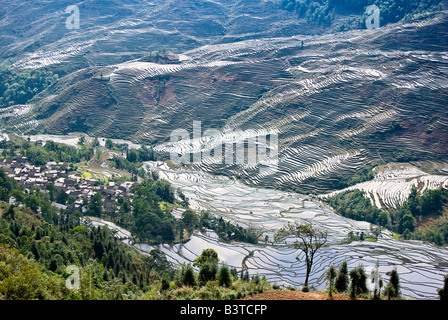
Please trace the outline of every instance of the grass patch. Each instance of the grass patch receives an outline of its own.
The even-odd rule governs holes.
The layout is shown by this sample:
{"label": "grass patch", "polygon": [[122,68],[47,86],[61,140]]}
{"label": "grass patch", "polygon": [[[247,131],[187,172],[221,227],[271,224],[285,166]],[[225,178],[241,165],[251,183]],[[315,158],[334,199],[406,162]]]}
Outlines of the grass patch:
{"label": "grass patch", "polygon": [[92,174],[86,171],[83,171],[82,176],[82,178],[85,178],[83,179],[88,178],[92,178]]}

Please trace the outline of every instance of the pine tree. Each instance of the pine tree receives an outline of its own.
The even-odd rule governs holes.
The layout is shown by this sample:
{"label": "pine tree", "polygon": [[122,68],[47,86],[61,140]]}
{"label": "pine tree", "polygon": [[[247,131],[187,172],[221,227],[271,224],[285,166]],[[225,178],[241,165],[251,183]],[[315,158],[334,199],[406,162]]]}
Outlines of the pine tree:
{"label": "pine tree", "polygon": [[343,262],[340,267],[337,274],[335,281],[335,289],[340,293],[341,293],[345,292],[348,288],[349,281],[348,274],[348,270],[347,263]]}
{"label": "pine tree", "polygon": [[228,287],[230,287],[232,284],[232,278],[229,267],[225,264],[223,264],[219,269],[217,275],[218,284],[221,286]]}
{"label": "pine tree", "polygon": [[351,270],[349,274],[350,276],[351,281],[350,286],[350,298],[354,298],[361,294],[367,293],[368,291],[366,282],[367,278],[364,268],[361,266],[359,266],[354,269]]}
{"label": "pine tree", "polygon": [[38,249],[35,241],[33,241],[31,245],[31,248],[30,249],[34,256],[36,261],[38,261],[40,258],[40,253]]}
{"label": "pine tree", "polygon": [[389,282],[386,286],[384,292],[384,294],[389,300],[393,298],[400,298],[401,296],[399,278],[398,272],[397,271],[395,267],[390,273],[390,277]]}
{"label": "pine tree", "polygon": [[442,301],[447,301],[448,299],[448,275],[445,275],[444,280],[444,287],[440,289],[438,289],[439,299]]}
{"label": "pine tree", "polygon": [[190,265],[192,264],[184,264],[181,269],[180,272],[180,285],[189,286],[191,287],[196,285],[197,284],[195,274],[192,266]]}
{"label": "pine tree", "polygon": [[332,265],[331,265],[327,272],[326,276],[329,283],[329,297],[332,297],[333,295],[334,288],[336,275],[336,271],[334,266]]}

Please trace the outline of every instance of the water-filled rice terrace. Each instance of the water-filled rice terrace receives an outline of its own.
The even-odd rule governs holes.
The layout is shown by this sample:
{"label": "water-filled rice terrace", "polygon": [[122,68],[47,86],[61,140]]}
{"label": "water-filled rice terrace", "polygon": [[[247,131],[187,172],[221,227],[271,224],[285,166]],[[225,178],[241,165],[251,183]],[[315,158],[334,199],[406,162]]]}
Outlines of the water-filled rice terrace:
{"label": "water-filled rice terrace", "polygon": [[[445,159],[447,152],[446,118],[447,70],[448,57],[445,52],[404,51],[386,49],[381,39],[389,39],[389,29],[379,32],[354,32],[340,37],[336,35],[305,39],[303,49],[299,39],[272,40],[265,46],[256,46],[251,40],[244,44],[248,56],[257,55],[257,62],[278,70],[274,62],[281,57],[282,67],[290,75],[278,80],[279,84],[264,93],[245,109],[229,117],[226,121],[218,138],[223,140],[232,131],[240,130],[241,136],[232,137],[234,144],[247,144],[247,132],[251,131],[253,136],[263,136],[272,132],[278,133],[278,156],[274,175],[267,170],[259,170],[261,165],[224,165],[220,159],[203,156],[201,163],[194,163],[194,168],[216,173],[235,175],[249,183],[259,186],[287,187],[305,193],[319,193],[336,188],[338,176],[352,174],[366,165],[374,166],[394,161],[405,161],[425,159]],[[202,145],[170,142],[156,147],[159,152],[184,154],[208,151],[212,148],[204,138]],[[244,51],[241,44],[233,51],[225,46],[203,48],[187,53],[195,59],[195,54],[205,51],[207,55],[227,59],[233,52]],[[397,41],[402,37],[408,37],[418,30],[414,24],[405,28],[392,30],[398,34]],[[203,127],[213,128],[204,116],[199,115],[194,119],[203,122]],[[247,58],[233,68],[247,65]],[[429,31],[431,24],[418,31]],[[436,19],[432,22],[436,25],[442,21]],[[191,123],[185,127],[191,131]]]}
{"label": "water-filled rice terrace", "polygon": [[[329,245],[318,251],[309,283],[319,289],[326,287],[325,272],[331,264],[338,265],[346,260],[350,269],[362,264],[366,268],[368,276],[378,262],[381,278],[388,280],[387,273],[396,267],[399,273],[403,293],[407,298],[422,299],[437,299],[437,288],[442,287],[443,277],[448,271],[448,248],[431,245],[416,241],[401,241],[394,238],[391,232],[384,229],[377,242],[357,241],[341,244],[342,240],[352,231],[369,233],[370,223],[351,220],[336,214],[316,198],[283,191],[249,187],[241,182],[222,176],[215,176],[204,172],[185,169],[170,169],[166,164],[159,162],[147,162],[148,168],[155,170],[175,187],[181,188],[190,201],[190,206],[197,210],[207,210],[241,226],[258,228],[263,231],[262,239],[268,236],[268,242],[261,241],[258,245],[237,242],[223,243],[212,231],[205,234],[196,233],[186,244],[158,246],[175,265],[191,261],[207,248],[212,248],[218,252],[219,259],[238,270],[247,269],[251,275],[258,274],[279,285],[301,287],[305,278],[305,262],[303,252],[287,246],[273,242],[273,235],[277,229],[290,222],[310,222],[316,227],[329,233]],[[149,252],[152,247],[138,243],[135,247],[142,252]],[[182,209],[174,213],[180,217]]]}
{"label": "water-filled rice terrace", "polygon": [[[230,140],[236,145],[245,143],[249,131],[253,137],[277,133],[278,141],[274,161],[264,163],[228,164],[205,155],[193,168],[215,173],[237,176],[252,185],[291,189],[303,193],[321,193],[338,189],[338,177],[351,175],[365,166],[374,166],[396,161],[445,159],[448,153],[447,114],[446,110],[448,57],[444,42],[435,43],[431,34],[438,33],[442,39],[447,34],[445,15],[418,22],[390,26],[375,30],[361,30],[321,36],[300,36],[221,41],[217,38],[211,43],[173,53],[150,52],[143,57],[100,66],[87,67],[66,75],[56,84],[31,102],[26,111],[16,115],[5,111],[7,129],[27,134],[45,130],[51,133],[86,132],[91,136],[102,136],[131,140],[138,143],[157,143],[156,151],[166,155],[170,152],[186,154],[208,151],[217,145],[208,144],[169,143],[170,136],[174,129],[184,129],[192,134],[193,121],[200,121],[203,131],[210,129],[221,130],[220,137],[229,140],[229,132],[233,132]],[[136,32],[135,25],[129,21],[107,36],[112,39]],[[42,64],[49,63],[45,55],[27,56],[16,62],[17,68],[33,68],[28,64],[43,59]],[[69,61],[86,54],[82,50]],[[96,41],[108,47],[101,38],[95,37]]]}
{"label": "water-filled rice terrace", "polygon": [[391,164],[374,168],[375,176],[373,180],[360,183],[353,186],[319,196],[322,198],[329,198],[336,194],[357,189],[363,191],[365,195],[370,198],[372,204],[379,208],[385,207],[388,208],[396,208],[404,203],[408,198],[411,193],[412,188],[416,188],[422,193],[428,189],[448,188],[448,175],[441,175],[429,174],[416,167],[409,164]]}

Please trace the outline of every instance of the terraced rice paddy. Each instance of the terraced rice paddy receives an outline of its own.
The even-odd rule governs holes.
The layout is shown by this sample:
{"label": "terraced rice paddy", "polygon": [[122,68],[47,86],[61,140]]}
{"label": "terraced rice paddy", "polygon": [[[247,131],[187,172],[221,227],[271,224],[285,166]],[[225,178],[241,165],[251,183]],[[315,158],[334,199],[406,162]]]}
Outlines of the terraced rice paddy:
{"label": "terraced rice paddy", "polygon": [[[393,27],[376,32],[353,32],[337,35],[302,38],[306,47],[298,49],[300,41],[297,37],[243,41],[239,43],[205,46],[185,53],[194,61],[217,61],[244,56],[243,64],[231,67],[236,69],[247,68],[250,63],[263,65],[259,72],[281,68],[289,74],[278,80],[279,84],[264,94],[244,110],[228,118],[220,133],[215,135],[215,141],[221,141],[226,132],[239,132],[230,139],[237,145],[248,141],[247,132],[260,136],[275,132],[278,136],[278,161],[270,164],[242,165],[222,165],[207,155],[194,168],[199,170],[236,176],[254,185],[263,186],[290,187],[305,193],[322,193],[333,189],[338,176],[352,174],[365,165],[375,166],[396,159],[436,157],[446,154],[445,141],[446,133],[445,108],[441,98],[446,97],[447,79],[447,56],[443,51],[424,52],[416,48],[410,51],[389,48],[385,41],[390,41],[390,32],[413,39],[413,33],[420,25],[411,24],[405,27]],[[203,153],[208,154],[213,147],[206,138],[190,143],[186,142],[159,144],[158,151],[162,153],[176,152],[183,155]],[[280,65],[273,63],[277,59],[266,58],[266,51],[274,55],[283,51],[285,61]],[[392,122],[402,123],[404,130],[395,132],[388,131]],[[427,146],[438,140],[437,146],[428,152]],[[195,119],[204,121],[204,126],[211,127],[201,115]],[[435,19],[424,27],[439,23],[440,19]],[[215,92],[212,87],[206,87],[206,92]],[[201,101],[201,107],[212,102]],[[258,170],[267,165],[268,170]]]}
{"label": "terraced rice paddy", "polygon": [[[294,32],[272,31],[268,21],[283,22],[284,14],[270,16],[269,1],[256,3],[264,8],[265,30],[255,28],[255,18],[240,8],[208,2],[219,12],[231,9],[230,32],[223,36],[211,17],[205,24],[187,28],[182,17],[172,8],[174,1],[152,3],[140,16],[129,15],[125,12],[115,24],[97,28],[95,23],[81,32],[73,32],[57,41],[22,54],[14,64],[17,70],[56,66],[63,68],[67,75],[28,105],[5,108],[0,114],[7,130],[26,135],[44,131],[55,133],[81,131],[93,136],[104,136],[141,143],[155,143],[160,153],[175,152],[184,155],[210,152],[221,139],[241,146],[248,138],[278,134],[278,146],[274,158],[255,164],[221,165],[209,155],[188,169],[172,170],[162,163],[146,164],[185,193],[193,209],[210,211],[242,226],[259,228],[269,240],[267,244],[222,243],[214,234],[195,234],[187,244],[160,247],[175,264],[191,261],[207,247],[215,248],[222,260],[239,269],[247,268],[252,275],[258,273],[279,284],[300,286],[304,279],[304,255],[284,245],[270,243],[276,230],[289,222],[310,222],[329,233],[329,245],[318,253],[310,283],[319,289],[325,285],[323,274],[330,264],[338,264],[345,260],[352,268],[362,263],[368,270],[378,262],[382,277],[387,280],[387,272],[397,266],[405,296],[424,299],[436,298],[444,275],[448,273],[448,249],[409,241],[398,241],[385,229],[377,242],[364,241],[340,244],[349,232],[368,232],[371,225],[340,217],[322,204],[316,195],[327,196],[341,175],[349,175],[366,166],[376,167],[394,161],[439,160],[448,154],[448,141],[446,103],[448,96],[448,59],[446,46],[433,34],[448,35],[446,14],[420,22],[393,25],[375,30],[360,30],[329,35],[291,36]],[[411,167],[379,171],[374,180],[351,187],[364,190],[376,206],[393,206],[406,198],[412,186],[417,185],[422,189],[447,186],[446,176],[430,175]],[[190,142],[168,142],[174,129],[190,130],[194,121],[201,121],[204,129],[218,129],[217,139],[205,138]],[[179,59],[168,63],[148,62],[148,53],[167,48],[175,53]],[[49,139],[73,145],[78,142],[78,135],[65,137],[36,135],[29,138],[39,140]],[[309,196],[269,189],[264,187],[292,187]],[[190,11],[199,20],[206,11],[203,7]],[[209,173],[223,174],[241,179],[257,188],[225,176],[216,176]],[[237,22],[242,13],[246,18],[243,29]],[[19,51],[21,44],[9,46],[8,50]],[[151,250],[146,245],[135,245],[141,251]],[[390,130],[393,123],[400,124],[401,130]],[[95,21],[86,16],[84,24]],[[204,30],[210,31],[209,35],[201,35]]]}
{"label": "terraced rice paddy", "polygon": [[[314,226],[329,233],[329,246],[320,250],[317,255],[309,283],[319,289],[324,288],[326,284],[324,273],[331,264],[338,265],[346,260],[350,269],[362,264],[369,273],[378,262],[381,277],[387,282],[387,273],[396,267],[399,273],[404,295],[411,299],[437,299],[437,289],[443,286],[443,276],[448,273],[448,248],[425,244],[418,241],[398,241],[390,231],[383,229],[381,237],[376,242],[366,241],[355,241],[348,244],[341,244],[349,232],[360,233],[369,233],[370,223],[351,220],[338,215],[324,205],[319,199],[331,194],[310,196],[270,189],[250,187],[237,180],[228,177],[190,169],[170,169],[164,162],[146,162],[146,169],[158,171],[160,178],[168,181],[176,188],[180,188],[189,199],[190,207],[195,210],[207,210],[245,228],[252,227],[262,231],[260,245],[235,242],[227,243],[221,242],[212,231],[205,234],[194,234],[188,242],[182,245],[163,245],[159,247],[175,265],[190,262],[206,248],[213,248],[218,252],[220,259],[238,270],[247,269],[251,275],[259,274],[274,283],[285,286],[296,286],[300,288],[305,278],[305,264],[303,253],[283,244],[273,242],[274,232],[289,222],[311,222]],[[371,196],[375,204],[391,205],[407,196],[412,185],[419,184],[421,188],[437,188],[447,184],[447,176],[430,175],[409,164],[390,164],[375,169],[376,174],[375,179],[352,187],[366,191],[366,196]],[[110,227],[119,230],[118,235],[128,244],[130,233],[108,222],[94,218],[93,225],[106,224]],[[72,137],[39,135],[39,139],[51,138],[57,141],[70,144]],[[143,244],[132,244],[135,248],[144,253],[154,248]],[[172,213],[179,218],[182,210],[178,209]],[[264,241],[266,235],[269,241]]]}
{"label": "terraced rice paddy", "polygon": [[[161,163],[149,162],[148,167],[159,172],[160,177],[171,182],[174,187],[179,187],[190,200],[191,207],[197,210],[208,210],[242,226],[259,228],[269,239],[267,244],[252,245],[238,242],[226,243],[219,241],[213,232],[206,234],[195,234],[187,244],[171,246],[163,245],[159,248],[176,264],[190,262],[206,248],[213,248],[218,252],[220,259],[238,270],[246,267],[251,275],[257,274],[265,276],[271,281],[284,286],[293,285],[300,288],[305,278],[305,263],[303,253],[283,244],[272,244],[272,237],[276,230],[289,222],[310,222],[318,228],[328,232],[330,245],[318,252],[309,284],[321,289],[325,286],[325,272],[331,264],[338,265],[346,260],[350,269],[362,264],[369,273],[378,262],[380,275],[384,280],[388,280],[387,272],[396,267],[399,273],[404,295],[409,298],[424,299],[437,299],[437,289],[442,286],[443,277],[448,271],[448,248],[442,248],[415,241],[401,241],[394,239],[391,232],[384,230],[377,242],[357,241],[347,244],[340,244],[349,232],[369,232],[370,224],[365,222],[358,222],[339,216],[326,207],[317,199],[302,195],[280,191],[249,187],[235,180],[220,176],[213,176],[208,173],[188,170],[174,170]],[[152,248],[145,245],[135,245],[140,250],[146,252]]]}
{"label": "terraced rice paddy", "polygon": [[[79,62],[85,51],[127,43],[141,53],[135,56],[119,52],[90,56],[93,62],[103,56],[98,64],[69,74],[61,79],[56,86],[45,93],[46,98],[34,100],[31,105],[8,108],[0,116],[6,119],[7,128],[22,133],[43,129],[52,132],[85,131],[91,136],[106,136],[142,143],[156,143],[160,153],[176,152],[186,155],[209,151],[216,146],[206,139],[175,144],[168,142],[173,131],[177,129],[190,131],[194,121],[201,121],[203,129],[220,130],[218,137],[241,145],[249,138],[248,134],[260,136],[275,132],[278,136],[278,161],[251,165],[220,165],[215,159],[205,156],[195,169],[238,177],[256,186],[289,188],[304,193],[322,193],[335,190],[340,175],[351,175],[366,165],[375,166],[394,161],[408,161],[416,159],[438,160],[448,153],[446,105],[448,82],[448,58],[445,47],[434,44],[431,39],[434,33],[447,34],[446,23],[448,17],[442,15],[420,23],[397,24],[374,30],[358,30],[328,35],[303,35],[231,39],[199,42],[195,44],[177,43],[165,61],[156,60],[154,52],[141,49],[139,37],[154,37],[156,32],[172,40],[181,34],[148,24],[139,19],[123,20],[111,27],[109,34],[93,37],[95,42],[86,42],[84,34],[74,33],[49,52],[55,60],[44,55],[26,55],[16,63],[17,68],[34,68],[40,64],[47,65],[66,59]],[[392,122],[399,123],[402,129],[395,132],[388,131]],[[153,16],[167,9],[164,5],[160,12],[147,11]],[[34,119],[34,114],[45,114],[38,120]]]}
{"label": "terraced rice paddy", "polygon": [[409,164],[390,164],[381,168],[377,168],[375,177],[373,180],[357,184],[348,188],[319,196],[323,198],[330,197],[338,193],[344,192],[357,189],[364,191],[365,195],[370,198],[371,202],[379,208],[386,207],[391,207],[395,208],[407,200],[413,187],[423,192],[428,189],[448,188],[448,175],[432,175],[424,172],[416,167]]}

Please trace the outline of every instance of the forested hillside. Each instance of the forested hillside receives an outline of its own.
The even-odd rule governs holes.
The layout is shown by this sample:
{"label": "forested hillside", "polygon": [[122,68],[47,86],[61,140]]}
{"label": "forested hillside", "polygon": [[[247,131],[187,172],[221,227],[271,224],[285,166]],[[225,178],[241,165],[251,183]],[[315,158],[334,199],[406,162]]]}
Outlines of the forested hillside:
{"label": "forested hillside", "polygon": [[26,103],[35,96],[57,80],[59,76],[54,75],[50,72],[42,71],[38,70],[34,71],[24,71],[20,72],[14,71],[9,68],[0,65],[0,108]]}

